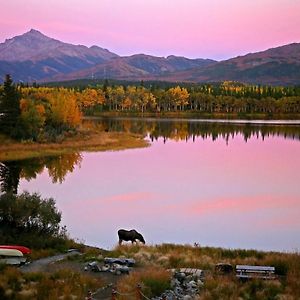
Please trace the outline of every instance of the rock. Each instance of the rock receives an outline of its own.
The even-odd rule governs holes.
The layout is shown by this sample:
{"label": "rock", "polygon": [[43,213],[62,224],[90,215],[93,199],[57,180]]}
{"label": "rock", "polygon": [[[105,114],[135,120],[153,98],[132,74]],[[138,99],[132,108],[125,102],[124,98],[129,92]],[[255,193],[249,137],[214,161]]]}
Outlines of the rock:
{"label": "rock", "polygon": [[198,288],[202,288],[204,285],[203,281],[199,279],[198,281],[197,279],[197,286]]}
{"label": "rock", "polygon": [[178,297],[181,297],[179,296],[183,295],[183,289],[180,287],[176,287],[174,290],[175,295]]}
{"label": "rock", "polygon": [[85,270],[90,270],[95,272],[99,272],[101,271],[99,267],[98,266],[96,261],[93,261],[89,263],[84,267],[88,269]]}
{"label": "rock", "polygon": [[126,266],[117,265],[115,269],[118,271],[121,271],[119,272],[129,274],[129,268],[130,267]]}
{"label": "rock", "polygon": [[180,281],[181,283],[185,278],[186,277],[185,273],[181,272],[176,272],[174,276],[174,277]]}
{"label": "rock", "polygon": [[171,288],[174,289],[175,287],[180,285],[180,283],[178,279],[174,278],[171,280]]}
{"label": "rock", "polygon": [[197,288],[197,283],[193,280],[189,282],[188,281],[187,286],[188,288],[195,289]]}
{"label": "rock", "polygon": [[90,267],[92,267],[98,264],[97,263],[96,261],[91,261],[93,262],[89,262],[88,265]]}
{"label": "rock", "polygon": [[[203,271],[199,269],[186,268],[182,268],[176,271],[175,269],[169,270],[173,273],[173,277],[171,280],[171,286],[172,290],[166,290],[160,297],[152,298],[152,300],[160,300],[164,299],[169,300],[189,300],[194,299],[203,285],[203,281],[199,279],[203,277]],[[165,298],[162,298],[164,294]]]}
{"label": "rock", "polygon": [[122,265],[133,266],[135,264],[135,260],[132,258],[127,258],[123,257],[117,258],[111,258],[107,257],[103,259],[106,264],[117,264]]}
{"label": "rock", "polygon": [[194,274],[197,278],[203,278],[204,277],[204,273],[203,270],[197,269]]}
{"label": "rock", "polygon": [[104,272],[106,272],[110,270],[110,267],[107,265],[105,265],[101,267],[101,271]]}

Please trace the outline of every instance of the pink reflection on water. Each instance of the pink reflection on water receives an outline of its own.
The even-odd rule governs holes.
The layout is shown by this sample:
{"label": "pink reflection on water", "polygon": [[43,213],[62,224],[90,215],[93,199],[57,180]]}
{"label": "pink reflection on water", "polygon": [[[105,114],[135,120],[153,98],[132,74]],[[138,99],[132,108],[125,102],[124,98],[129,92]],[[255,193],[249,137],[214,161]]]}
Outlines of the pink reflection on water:
{"label": "pink reflection on water", "polygon": [[135,228],[143,233],[147,242],[158,243],[164,242],[187,243],[200,242],[201,245],[279,250],[292,250],[300,247],[299,237],[300,225],[300,194],[299,181],[300,159],[300,142],[279,137],[269,137],[264,140],[252,138],[246,143],[242,136],[238,135],[227,144],[225,140],[196,139],[195,141],[168,141],[165,145],[161,139],[148,148],[115,152],[95,153],[84,153],[81,168],[68,175],[63,185],[53,185],[45,172],[36,179],[30,182],[22,181],[20,190],[40,191],[43,196],[54,197],[63,215],[63,220],[73,237],[83,239],[86,243],[104,247],[110,247],[117,243],[117,229],[122,228]]}

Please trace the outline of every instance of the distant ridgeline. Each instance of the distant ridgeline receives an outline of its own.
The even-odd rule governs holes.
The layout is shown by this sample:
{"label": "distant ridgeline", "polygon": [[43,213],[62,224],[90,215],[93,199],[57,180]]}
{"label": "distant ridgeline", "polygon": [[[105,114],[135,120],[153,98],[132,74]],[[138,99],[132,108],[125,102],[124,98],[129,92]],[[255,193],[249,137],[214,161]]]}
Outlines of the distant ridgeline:
{"label": "distant ridgeline", "polygon": [[142,54],[135,54],[128,56],[121,56],[101,47],[96,46],[88,47],[81,45],[75,45],[54,39],[45,35],[37,30],[33,29],[23,34],[13,37],[0,44],[0,83],[6,73],[11,74],[17,82],[45,82],[74,80],[83,78],[90,79],[141,80],[152,80],[172,82],[185,82],[196,83],[232,81],[238,81],[251,84],[276,85],[290,86],[300,84],[300,43],[294,43],[253,53],[248,54],[221,61],[217,61],[210,59],[197,58],[191,59],[186,57],[171,55],[164,57]]}

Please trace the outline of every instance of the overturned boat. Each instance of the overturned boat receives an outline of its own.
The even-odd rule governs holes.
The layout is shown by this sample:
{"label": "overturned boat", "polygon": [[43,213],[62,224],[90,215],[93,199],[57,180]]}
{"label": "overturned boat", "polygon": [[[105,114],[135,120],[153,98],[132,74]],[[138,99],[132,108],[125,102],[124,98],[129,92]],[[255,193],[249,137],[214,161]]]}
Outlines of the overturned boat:
{"label": "overturned boat", "polygon": [[20,250],[18,251],[22,252],[23,256],[25,254],[30,254],[31,252],[32,251],[28,248],[24,246],[14,245],[0,245],[0,249],[11,249]]}
{"label": "overturned boat", "polygon": [[24,255],[31,253],[31,250],[28,248],[23,246],[11,245],[0,245],[0,264],[17,265],[21,265],[25,263],[27,259]]}

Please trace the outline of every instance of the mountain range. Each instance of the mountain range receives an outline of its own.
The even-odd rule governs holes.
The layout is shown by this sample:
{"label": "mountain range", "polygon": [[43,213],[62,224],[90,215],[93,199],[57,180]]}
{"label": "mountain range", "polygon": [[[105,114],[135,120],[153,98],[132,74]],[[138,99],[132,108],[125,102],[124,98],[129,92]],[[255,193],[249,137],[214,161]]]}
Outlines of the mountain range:
{"label": "mountain range", "polygon": [[142,54],[137,54],[129,56],[120,56],[98,46],[87,47],[82,45],[75,45],[63,42],[46,36],[37,30],[31,29],[30,31],[0,43],[0,78],[3,79],[5,74],[11,74],[15,81],[32,82],[62,81],[86,78],[93,79],[148,80],[158,80],[176,82],[218,82],[227,80],[258,84],[287,85],[300,85],[300,43],[295,43],[255,53],[249,54],[218,62],[211,59],[191,59],[172,55],[167,57],[159,57]]}

